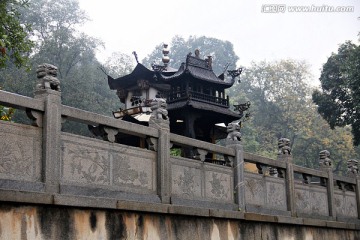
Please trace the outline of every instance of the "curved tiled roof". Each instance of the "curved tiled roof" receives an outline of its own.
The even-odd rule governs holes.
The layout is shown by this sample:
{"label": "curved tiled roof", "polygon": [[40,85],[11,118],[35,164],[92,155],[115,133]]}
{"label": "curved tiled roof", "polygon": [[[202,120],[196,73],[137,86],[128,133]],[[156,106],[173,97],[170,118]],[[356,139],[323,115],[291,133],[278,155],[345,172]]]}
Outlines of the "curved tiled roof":
{"label": "curved tiled roof", "polygon": [[177,72],[172,75],[168,76],[162,75],[164,74],[159,74],[161,78],[165,80],[165,81],[169,81],[183,77],[185,75],[191,75],[193,78],[198,79],[209,82],[215,83],[220,85],[224,85],[227,87],[231,87],[234,83],[234,78],[231,82],[227,82],[223,80],[223,79],[216,76],[212,69],[209,65],[207,60],[204,60],[197,57],[195,57],[188,55],[186,61],[186,63],[183,63]]}
{"label": "curved tiled roof", "polygon": [[153,79],[154,75],[154,71],[150,70],[143,65],[139,63],[138,63],[133,71],[129,74],[115,79],[109,76],[108,77],[108,84],[110,88],[110,89],[125,88],[129,87],[135,84],[136,84],[137,80],[140,79],[144,79],[149,80]]}
{"label": "curved tiled roof", "polygon": [[135,85],[137,80],[142,79],[147,80],[151,82],[159,80],[161,84],[164,83],[185,77],[191,76],[192,78],[216,84],[225,88],[231,87],[234,83],[234,78],[231,82],[224,81],[224,75],[217,76],[213,71],[208,59],[202,59],[187,54],[186,62],[182,64],[178,70],[174,71],[175,69],[168,67],[169,69],[163,72],[158,72],[151,70],[147,68],[142,64],[138,63],[133,71],[129,74],[115,79],[109,76],[108,77],[108,84],[111,89],[125,88],[125,89]]}

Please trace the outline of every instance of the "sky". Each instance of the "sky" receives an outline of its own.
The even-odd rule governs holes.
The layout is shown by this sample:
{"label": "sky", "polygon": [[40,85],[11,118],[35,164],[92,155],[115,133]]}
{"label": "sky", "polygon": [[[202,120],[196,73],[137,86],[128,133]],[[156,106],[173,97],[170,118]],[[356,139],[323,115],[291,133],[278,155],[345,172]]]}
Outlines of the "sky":
{"label": "sky", "polygon": [[[79,0],[80,6],[87,14],[91,20],[83,26],[82,30],[91,36],[101,39],[105,44],[105,48],[100,50],[96,56],[103,62],[114,52],[121,52],[130,55],[133,51],[137,52],[139,59],[142,59],[152,52],[159,43],[170,43],[172,38],[177,35],[187,38],[191,36],[206,36],[229,41],[233,44],[235,52],[240,58],[237,65],[246,67],[250,65],[252,61],[258,62],[263,60],[270,61],[286,59],[304,60],[309,64],[314,79],[312,84],[317,85],[322,65],[332,53],[337,51],[339,44],[349,40],[359,44],[360,20],[360,0],[354,0],[224,0],[220,1],[210,0],[184,0],[180,1],[162,0],[133,0],[129,1],[109,0]],[[346,12],[342,11],[345,5],[351,8]]]}

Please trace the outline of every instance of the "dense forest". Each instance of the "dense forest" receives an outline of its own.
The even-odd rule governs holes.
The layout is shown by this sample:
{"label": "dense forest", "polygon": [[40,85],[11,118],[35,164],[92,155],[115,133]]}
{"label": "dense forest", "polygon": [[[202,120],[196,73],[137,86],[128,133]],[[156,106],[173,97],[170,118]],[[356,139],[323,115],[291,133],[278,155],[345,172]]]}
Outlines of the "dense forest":
{"label": "dense forest", "polygon": [[[109,89],[104,71],[115,78],[130,72],[134,66],[134,58],[123,53],[116,52],[102,64],[96,57],[96,51],[104,47],[101,39],[96,39],[78,30],[80,25],[88,20],[85,12],[81,10],[76,0],[40,0],[24,1],[5,0],[0,4],[2,24],[1,29],[9,29],[0,33],[0,87],[4,90],[32,97],[35,84],[36,66],[45,62],[58,66],[62,89],[62,102],[67,105],[110,116],[112,112],[120,107],[120,103],[115,93]],[[269,157],[276,157],[277,138],[286,137],[291,140],[294,158],[297,164],[308,167],[317,167],[319,150],[328,149],[334,162],[334,171],[341,174],[346,168],[345,164],[348,159],[360,157],[360,148],[354,140],[356,125],[360,120],[354,116],[352,120],[333,123],[326,118],[329,111],[319,97],[328,92],[326,87],[332,83],[326,76],[332,76],[337,73],[324,75],[339,68],[347,77],[351,73],[359,79],[357,62],[351,70],[340,68],[341,61],[324,65],[322,77],[327,84],[320,89],[315,89],[308,84],[313,80],[307,62],[290,59],[283,60],[254,62],[249,66],[240,66],[244,69],[239,81],[227,91],[232,105],[251,101],[250,116],[242,125],[243,144],[246,151]],[[170,44],[171,67],[179,67],[189,52],[199,48],[202,56],[213,55],[214,73],[221,74],[228,64],[229,69],[236,69],[239,58],[235,53],[231,42],[204,36],[193,36],[186,39],[180,36],[174,36]],[[162,42],[142,61],[148,67],[154,62],[160,63],[162,54]],[[350,48],[357,52],[349,57],[347,61],[359,61],[359,46],[353,43]],[[352,101],[354,110],[350,113],[360,113],[359,97],[346,101]],[[13,116],[12,121],[21,121],[21,114]],[[323,107],[320,115],[314,101]],[[66,126],[70,132],[76,128],[70,124]],[[339,103],[336,99],[325,100]],[[352,81],[351,86],[360,86]],[[337,53],[331,56],[336,60]]]}

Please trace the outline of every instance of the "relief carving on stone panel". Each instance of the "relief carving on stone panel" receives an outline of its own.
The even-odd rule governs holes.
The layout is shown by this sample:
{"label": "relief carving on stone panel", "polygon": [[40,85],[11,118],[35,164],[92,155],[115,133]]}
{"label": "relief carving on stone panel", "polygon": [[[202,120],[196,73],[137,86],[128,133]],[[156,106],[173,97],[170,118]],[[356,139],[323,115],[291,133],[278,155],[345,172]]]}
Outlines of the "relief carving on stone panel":
{"label": "relief carving on stone panel", "polygon": [[65,144],[63,155],[63,177],[67,180],[79,182],[100,184],[105,185],[109,185],[109,156],[107,152],[103,150],[94,148],[89,146],[85,146],[72,144]]}
{"label": "relief carving on stone panel", "polygon": [[4,135],[0,134],[0,176],[3,175],[9,178],[25,180],[32,180],[34,173],[34,164],[33,142],[32,138],[24,138],[20,141],[18,141],[16,136],[11,134]]}
{"label": "relief carving on stone panel", "polygon": [[285,185],[281,184],[273,183],[267,183],[268,187],[267,192],[267,197],[268,203],[272,206],[274,206],[284,208],[286,209],[285,189]]}
{"label": "relief carving on stone panel", "polygon": [[227,176],[219,173],[212,172],[211,175],[210,181],[209,182],[211,187],[211,191],[210,191],[212,196],[219,199],[229,199],[230,191],[230,183],[226,177]]}
{"label": "relief carving on stone panel", "polygon": [[326,193],[316,192],[311,192],[310,194],[311,198],[312,212],[315,213],[323,215],[327,215],[328,213],[328,202],[327,198]]}
{"label": "relief carving on stone panel", "polygon": [[196,190],[196,188],[200,188],[200,185],[196,184],[195,180],[195,176],[192,170],[189,168],[184,167],[183,170],[183,172],[178,175],[178,177],[173,180],[173,183],[178,186],[178,188],[182,193],[182,194],[186,195],[190,197],[193,197]]}
{"label": "relief carving on stone panel", "polygon": [[303,213],[310,213],[311,211],[310,199],[310,195],[308,190],[302,190],[299,189],[295,190],[295,196],[296,202],[295,200],[296,208],[297,210]]}
{"label": "relief carving on stone panel", "polygon": [[[130,158],[129,156],[117,154],[113,154],[114,158],[113,165],[113,175],[115,184],[120,184],[131,185],[137,187],[145,187],[151,189],[152,185],[151,186],[152,167],[150,163],[150,165],[139,159],[134,158]],[[143,165],[146,164],[146,167]]]}

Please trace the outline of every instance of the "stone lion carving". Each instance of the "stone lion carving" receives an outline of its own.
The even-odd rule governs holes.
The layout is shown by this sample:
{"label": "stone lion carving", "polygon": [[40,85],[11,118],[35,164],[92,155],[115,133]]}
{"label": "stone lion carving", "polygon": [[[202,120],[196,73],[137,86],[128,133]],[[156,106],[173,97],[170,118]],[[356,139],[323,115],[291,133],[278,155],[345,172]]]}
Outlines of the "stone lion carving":
{"label": "stone lion carving", "polygon": [[153,119],[157,119],[168,120],[168,112],[166,108],[167,108],[167,104],[165,100],[166,99],[158,98],[154,98],[150,103],[150,108],[152,111],[151,116]]}
{"label": "stone lion carving", "polygon": [[228,132],[227,139],[229,139],[235,141],[241,141],[240,125],[236,123],[229,123],[227,126],[227,134]]}
{"label": "stone lion carving", "polygon": [[330,152],[327,150],[322,150],[321,152],[320,150],[319,157],[319,164],[320,166],[324,166],[328,167],[332,166],[332,160],[330,158]]}
{"label": "stone lion carving", "polygon": [[43,64],[39,65],[36,71],[38,80],[38,84],[36,85],[36,89],[50,89],[58,91],[60,91],[60,82],[58,78],[57,77],[58,68],[57,67],[50,64]]}
{"label": "stone lion carving", "polygon": [[286,138],[280,138],[278,141],[278,155],[291,155],[291,153],[290,140]]}
{"label": "stone lion carving", "polygon": [[354,176],[358,175],[359,170],[358,169],[358,160],[352,159],[351,159],[347,161],[347,170],[346,175],[350,176]]}

